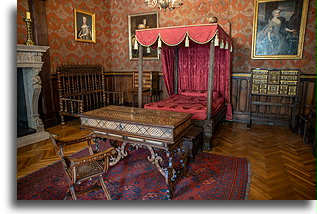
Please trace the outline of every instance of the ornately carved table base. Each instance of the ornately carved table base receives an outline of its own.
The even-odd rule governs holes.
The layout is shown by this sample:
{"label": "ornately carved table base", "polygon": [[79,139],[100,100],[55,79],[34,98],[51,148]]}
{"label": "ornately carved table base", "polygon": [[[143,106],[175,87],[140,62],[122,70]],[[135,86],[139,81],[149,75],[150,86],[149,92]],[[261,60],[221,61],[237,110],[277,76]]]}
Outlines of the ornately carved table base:
{"label": "ornately carved table base", "polygon": [[[130,147],[130,152],[132,147],[134,149],[138,149],[142,147],[147,147],[151,154],[147,157],[150,162],[156,166],[159,171],[165,178],[166,183],[168,187],[167,190],[167,198],[168,200],[172,199],[174,195],[175,185],[179,179],[187,174],[188,170],[188,163],[187,159],[188,153],[182,141],[176,144],[172,144],[168,147],[163,149],[154,147],[150,145],[146,145],[135,143],[120,142],[111,140],[111,145],[116,148],[117,152],[116,156],[110,158],[110,165],[112,166],[118,163],[120,160],[128,155],[128,151],[126,147],[128,143]],[[167,161],[167,166],[162,166],[164,158],[156,150],[164,150],[166,155]],[[179,160],[180,166],[176,167],[176,160]]]}

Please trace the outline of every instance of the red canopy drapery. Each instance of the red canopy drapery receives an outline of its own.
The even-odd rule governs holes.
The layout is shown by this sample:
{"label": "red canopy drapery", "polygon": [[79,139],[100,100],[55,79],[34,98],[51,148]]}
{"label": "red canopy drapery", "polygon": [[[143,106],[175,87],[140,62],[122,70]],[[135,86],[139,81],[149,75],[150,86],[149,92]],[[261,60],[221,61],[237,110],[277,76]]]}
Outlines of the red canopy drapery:
{"label": "red canopy drapery", "polygon": [[160,38],[162,42],[169,46],[175,46],[181,43],[186,37],[188,35],[191,40],[195,42],[200,44],[204,44],[210,42],[217,33],[219,41],[224,43],[228,42],[231,47],[232,43],[231,39],[219,25],[215,24],[205,24],[203,25],[180,26],[176,27],[154,28],[150,29],[136,30],[136,40],[142,45],[147,47],[152,45],[157,42],[158,38]]}
{"label": "red canopy drapery", "polygon": [[[162,64],[164,79],[169,95],[173,95],[174,63],[174,47],[168,47],[180,45],[178,55],[179,61],[178,68],[179,72],[182,76],[178,78],[179,92],[184,89],[193,90],[198,88],[191,83],[187,85],[186,81],[193,81],[196,79],[196,84],[199,84],[200,89],[208,90],[207,82],[209,62],[208,58],[210,45],[207,44],[210,41],[214,42],[215,49],[214,62],[214,84],[213,89],[219,92],[225,99],[227,106],[227,113],[226,118],[231,121],[232,117],[232,107],[230,99],[230,85],[231,67],[230,69],[231,60],[232,40],[218,24],[206,24],[202,25],[182,26],[175,27],[157,28],[138,30],[136,30],[136,40],[143,46],[148,47],[154,45],[162,48]],[[201,57],[195,53],[195,49],[207,53],[206,57]],[[192,43],[205,44],[207,45],[198,46]],[[199,78],[193,78],[194,74],[199,75]],[[190,52],[185,54],[186,49]],[[188,76],[190,78],[184,78],[184,76]],[[198,71],[194,70],[199,67]],[[163,41],[163,45],[159,44]],[[189,60],[191,64],[187,64]]]}

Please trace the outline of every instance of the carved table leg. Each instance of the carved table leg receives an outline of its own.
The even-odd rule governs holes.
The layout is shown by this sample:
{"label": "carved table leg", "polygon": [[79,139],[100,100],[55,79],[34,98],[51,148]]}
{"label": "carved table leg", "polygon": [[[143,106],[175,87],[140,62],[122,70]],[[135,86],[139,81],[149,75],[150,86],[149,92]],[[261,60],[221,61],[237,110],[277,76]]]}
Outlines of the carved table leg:
{"label": "carved table leg", "polygon": [[167,187],[168,185],[167,192],[167,199],[170,200],[173,198],[174,190],[175,172],[175,170],[173,168],[173,161],[172,154],[168,151],[166,151],[166,155],[168,159],[168,166],[166,170],[166,174],[165,176]]}
{"label": "carved table leg", "polygon": [[161,174],[165,177],[166,171],[166,169],[161,166],[161,163],[163,159],[159,154],[155,152],[153,148],[151,146],[147,146],[151,154],[152,155],[147,157],[150,162],[155,165]]}
{"label": "carved table leg", "polygon": [[112,146],[116,148],[117,154],[116,156],[110,156],[110,166],[114,166],[116,164],[123,158],[127,156],[129,154],[125,151],[125,147],[127,143],[123,142],[120,146],[117,142],[114,142],[110,144],[112,145]]}
{"label": "carved table leg", "polygon": [[182,175],[185,176],[187,176],[188,170],[188,162],[189,158],[188,160],[189,151],[187,151],[185,145],[184,147],[184,143],[182,143],[180,151],[181,152],[180,156],[180,160],[182,168],[182,173],[183,171]]}
{"label": "carved table leg", "polygon": [[[167,192],[167,199],[170,200],[174,197],[175,185],[178,180],[187,174],[188,170],[188,153],[183,143],[179,143],[179,145],[171,151],[166,151],[166,155],[168,159],[168,165],[165,174],[166,183],[168,187]],[[180,164],[180,168],[175,166],[176,155],[178,155]]]}

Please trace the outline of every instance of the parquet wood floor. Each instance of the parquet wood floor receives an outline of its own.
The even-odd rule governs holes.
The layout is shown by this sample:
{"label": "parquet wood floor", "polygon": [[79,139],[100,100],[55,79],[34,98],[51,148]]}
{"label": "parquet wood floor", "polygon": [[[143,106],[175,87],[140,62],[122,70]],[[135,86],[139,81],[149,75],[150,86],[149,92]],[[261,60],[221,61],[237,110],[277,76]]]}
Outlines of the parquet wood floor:
{"label": "parquet wood floor", "polygon": [[[250,161],[251,175],[251,180],[249,196],[249,200],[284,200],[288,199],[297,200],[312,200],[316,199],[316,194],[315,190],[316,186],[316,160],[312,153],[311,145],[304,145],[300,136],[291,132],[288,128],[284,127],[260,125],[253,124],[251,129],[246,129],[246,124],[233,122],[228,122],[219,127],[214,134],[213,141],[214,146],[212,152],[216,154],[229,156],[244,157]],[[50,141],[46,140],[35,144],[30,145],[17,149],[17,179],[34,171],[50,164],[58,160]],[[47,130],[51,132],[60,135],[64,135],[81,132],[78,121],[73,121],[64,126],[56,126]],[[83,145],[79,145],[71,149],[68,153],[72,153],[81,150]]]}

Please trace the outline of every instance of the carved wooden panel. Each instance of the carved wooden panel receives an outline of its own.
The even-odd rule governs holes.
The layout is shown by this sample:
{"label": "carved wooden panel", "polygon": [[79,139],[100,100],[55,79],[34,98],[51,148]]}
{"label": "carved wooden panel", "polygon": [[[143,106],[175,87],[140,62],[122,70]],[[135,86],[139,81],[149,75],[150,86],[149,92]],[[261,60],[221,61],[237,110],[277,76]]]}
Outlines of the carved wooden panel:
{"label": "carved wooden panel", "polygon": [[251,71],[252,85],[252,89],[251,93],[254,94],[280,95],[287,96],[296,96],[298,87],[299,79],[299,70],[295,69],[289,70],[267,69],[254,69]]}

